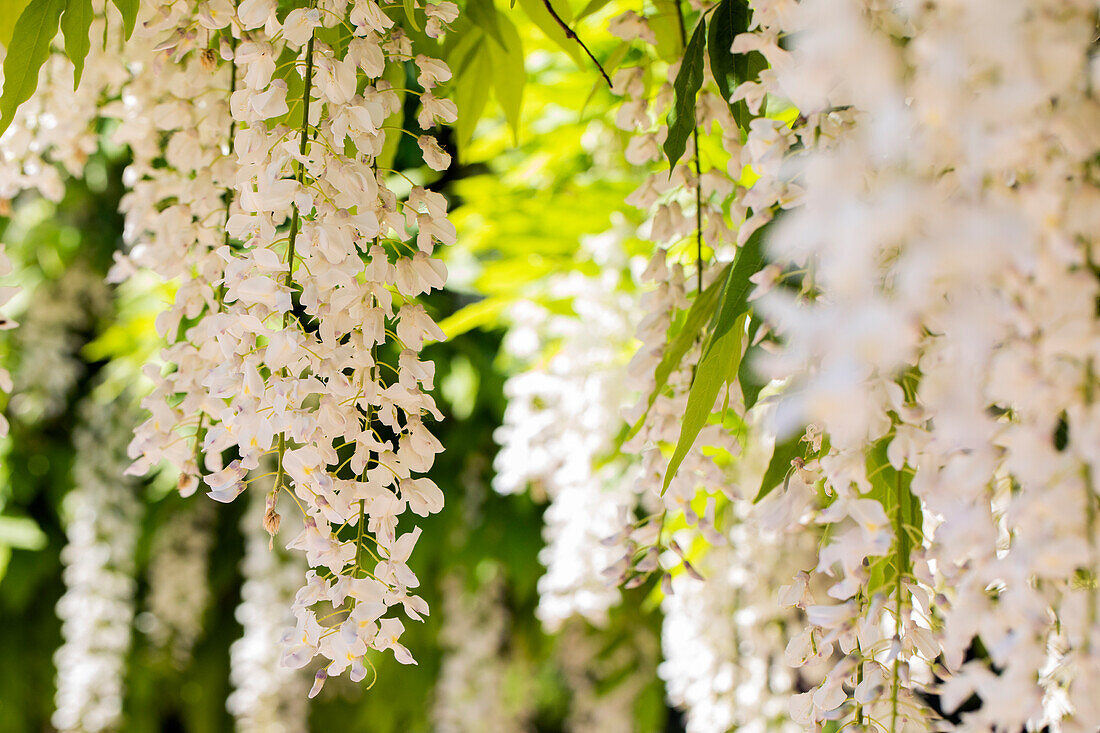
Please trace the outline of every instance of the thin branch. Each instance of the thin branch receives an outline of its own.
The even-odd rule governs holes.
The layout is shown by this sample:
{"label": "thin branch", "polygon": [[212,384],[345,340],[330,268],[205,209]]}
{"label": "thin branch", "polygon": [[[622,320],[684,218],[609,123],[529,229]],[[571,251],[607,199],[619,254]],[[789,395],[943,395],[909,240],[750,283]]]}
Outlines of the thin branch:
{"label": "thin branch", "polygon": [[605,80],[609,88],[613,87],[611,79],[600,63],[590,50],[574,31],[563,20],[557,13],[549,0],[543,0],[543,3],[549,13],[556,22],[563,30],[567,38],[576,41],[595,65]]}

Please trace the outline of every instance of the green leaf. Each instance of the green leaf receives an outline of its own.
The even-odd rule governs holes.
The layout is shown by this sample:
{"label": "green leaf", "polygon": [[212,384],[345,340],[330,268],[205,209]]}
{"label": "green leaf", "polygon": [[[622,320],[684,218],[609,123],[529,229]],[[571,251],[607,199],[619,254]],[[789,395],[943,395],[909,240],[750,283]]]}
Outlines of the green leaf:
{"label": "green leaf", "polygon": [[526,80],[522,42],[516,27],[507,17],[501,16],[501,36],[504,41],[502,48],[496,48],[491,45],[487,47],[490,55],[493,69],[492,85],[495,98],[500,105],[518,143],[523,96]]}
{"label": "green leaf", "polygon": [[674,84],[675,100],[674,105],[668,116],[668,133],[663,149],[670,164],[670,173],[684,153],[688,137],[692,135],[696,125],[695,101],[703,79],[704,55],[706,31],[705,17],[701,17],[685,49],[684,55]]}
{"label": "green leaf", "polygon": [[470,0],[467,4],[465,11],[465,17],[474,27],[483,31],[491,37],[504,49],[507,45],[499,23],[499,14],[492,0]]}
{"label": "green leaf", "polygon": [[111,0],[111,3],[117,8],[121,15],[123,21],[124,35],[124,40],[129,40],[135,27],[140,5],[140,0]]}
{"label": "green leaf", "polygon": [[416,17],[416,6],[413,0],[403,0],[403,4],[405,15],[411,26],[417,32],[421,31],[421,27]]}
{"label": "green leaf", "polygon": [[64,37],[64,44],[66,53],[74,65],[74,90],[78,87],[82,74],[86,57],[90,49],[91,43],[89,36],[93,12],[91,0],[69,0],[68,5],[61,17],[60,24]]}
{"label": "green leaf", "polygon": [[65,0],[32,0],[23,11],[16,22],[12,38],[3,64],[4,78],[3,90],[0,96],[0,135],[6,130],[13,120],[18,107],[31,97],[37,87],[39,71],[49,55],[51,42],[57,33],[61,14],[65,6]]}
{"label": "green leaf", "polygon": [[486,298],[463,307],[439,322],[439,326],[449,340],[473,329],[489,325],[499,325],[502,315],[507,309],[511,302],[509,298]]}
{"label": "green leaf", "polygon": [[139,0],[111,0],[112,4],[118,9],[123,19],[125,40],[129,40],[135,27],[139,6]]}
{"label": "green leaf", "polygon": [[760,487],[753,501],[757,503],[763,499],[769,494],[781,483],[786,484],[787,478],[792,470],[792,460],[802,456],[802,447],[801,438],[804,432],[800,430],[775,444],[771,458],[763,476]]}
{"label": "green leaf", "polygon": [[489,92],[493,79],[493,65],[484,33],[476,29],[470,34],[474,41],[474,46],[463,66],[462,73],[455,79],[451,96],[457,107],[458,117],[455,127],[459,157],[464,156],[466,148],[481,117],[488,100]]}
{"label": "green leaf", "polygon": [[0,44],[7,48],[10,44],[13,34],[16,21],[29,3],[29,0],[0,0]]}
{"label": "green leaf", "polygon": [[650,409],[671,375],[694,344],[703,327],[714,315],[718,297],[722,290],[731,265],[727,264],[718,278],[696,297],[688,311],[683,325],[675,337],[669,342],[655,371],[655,385],[649,396],[645,413],[641,417],[624,437],[622,442],[627,441],[637,433],[644,424]]}
{"label": "green leaf", "polygon": [[751,285],[749,278],[759,270],[763,260],[761,237],[758,231],[753,234],[742,248],[729,271],[719,298],[720,305],[712,320],[712,328],[696,371],[681,426],[681,431],[664,479],[662,492],[667,489],[677,470],[691,448],[713,409],[722,386],[738,371],[747,316],[747,295]]}
{"label": "green leaf", "polygon": [[760,344],[755,343],[756,335],[761,324],[760,319],[752,319],[750,323],[747,338],[749,344],[745,356],[741,362],[737,381],[741,389],[745,410],[751,409],[755,405],[762,390],[767,384],[768,380],[760,375],[754,365],[755,360],[765,351]]}
{"label": "green leaf", "polygon": [[879,501],[893,524],[895,536],[892,552],[888,555],[877,559],[871,564],[868,588],[868,596],[892,586],[900,573],[904,575],[912,570],[911,555],[913,548],[922,539],[923,515],[919,499],[911,493],[912,470],[903,465],[899,472],[890,463],[886,452],[891,438],[883,438],[876,442],[868,452],[866,460],[867,475],[872,487],[865,497]]}
{"label": "green leaf", "polygon": [[[566,36],[565,32],[549,13],[544,4],[544,0],[518,0],[524,11],[546,36],[568,54],[577,65],[584,66],[586,61],[577,42]],[[555,11],[563,21],[568,24],[572,16],[568,3],[564,0],[550,0]]]}
{"label": "green leaf", "polygon": [[650,25],[657,39],[657,47],[658,56],[663,60],[670,62],[681,58],[684,47],[680,26],[682,17],[679,0],[655,0],[654,4],[658,12],[649,18]]}
{"label": "green leaf", "polygon": [[[735,84],[740,82],[735,71],[735,57],[731,50],[732,43],[735,36],[746,31],[748,26],[749,14],[747,4],[741,0],[722,0],[713,13],[708,35],[707,46],[712,74],[719,88],[723,99],[728,105],[732,91],[730,78]],[[734,105],[730,105],[730,109],[737,117],[739,126],[743,126],[738,112],[734,111]],[[744,110],[744,103],[740,102],[738,106]]]}
{"label": "green leaf", "polygon": [[39,550],[46,546],[47,542],[46,536],[35,521],[26,517],[0,516],[0,545],[18,549],[33,550]]}

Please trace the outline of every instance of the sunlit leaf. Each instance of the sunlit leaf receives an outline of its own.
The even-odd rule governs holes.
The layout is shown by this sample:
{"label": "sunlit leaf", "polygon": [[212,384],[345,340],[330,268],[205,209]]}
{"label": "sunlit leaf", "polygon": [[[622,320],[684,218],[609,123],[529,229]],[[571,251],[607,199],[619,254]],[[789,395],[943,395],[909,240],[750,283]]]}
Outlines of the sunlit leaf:
{"label": "sunlit leaf", "polygon": [[409,23],[414,30],[419,31],[422,29],[417,18],[417,9],[414,0],[402,0],[405,15]]}
{"label": "sunlit leaf", "polygon": [[0,0],[0,42],[5,48],[9,46],[12,39],[16,21],[29,3],[29,0]]}
{"label": "sunlit leaf", "polygon": [[501,29],[500,17],[492,0],[470,0],[467,4],[465,14],[466,19],[476,28],[481,30],[496,42],[503,49],[507,45]]}
{"label": "sunlit leaf", "polygon": [[493,93],[501,107],[517,141],[519,134],[523,96],[526,80],[522,42],[518,32],[514,25],[507,17],[499,17],[501,29],[501,35],[504,41],[502,48],[498,49],[490,45],[487,48],[492,60],[493,71],[492,78]]}
{"label": "sunlit leaf", "polygon": [[65,7],[65,0],[33,0],[24,9],[16,22],[11,42],[3,63],[4,79],[3,90],[0,96],[0,135],[6,130],[13,120],[18,107],[32,95],[37,87],[39,72],[49,55],[51,42],[58,32],[61,13]]}
{"label": "sunlit leaf", "polygon": [[876,559],[871,565],[867,592],[869,596],[879,591],[888,590],[897,580],[899,572],[904,576],[912,571],[911,552],[922,536],[923,515],[919,499],[911,493],[912,471],[903,466],[899,472],[889,462],[887,451],[890,439],[884,438],[876,442],[867,453],[866,465],[867,475],[872,487],[865,497],[879,501],[893,524],[895,536],[892,551],[889,555]]}
{"label": "sunlit leaf", "polygon": [[0,516],[0,545],[18,549],[31,550],[39,550],[45,547],[47,540],[46,536],[34,520],[26,517],[20,517]]}
{"label": "sunlit leaf", "polygon": [[65,52],[74,65],[74,90],[78,87],[82,75],[85,59],[91,47],[89,35],[93,12],[91,0],[70,0],[60,20],[60,24],[64,39]]}
{"label": "sunlit leaf", "polygon": [[139,0],[111,0],[112,4],[118,9],[122,17],[124,25],[124,38],[129,41],[135,26],[139,7]]}
{"label": "sunlit leaf", "polygon": [[691,448],[713,409],[722,387],[732,375],[737,373],[741,356],[747,310],[747,295],[751,285],[749,278],[760,269],[763,257],[760,233],[756,232],[742,248],[728,274],[719,297],[719,305],[712,321],[712,327],[696,370],[676,447],[665,474],[662,491],[667,489],[677,470]]}

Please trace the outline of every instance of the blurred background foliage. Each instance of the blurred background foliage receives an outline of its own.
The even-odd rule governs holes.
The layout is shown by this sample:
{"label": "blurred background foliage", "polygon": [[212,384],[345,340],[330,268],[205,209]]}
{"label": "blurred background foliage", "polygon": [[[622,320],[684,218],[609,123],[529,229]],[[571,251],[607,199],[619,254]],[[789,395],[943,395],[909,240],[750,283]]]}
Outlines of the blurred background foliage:
{"label": "blurred background foliage", "polygon": [[[471,0],[441,51],[456,71],[450,92],[460,111],[458,126],[441,136],[459,163],[435,181],[424,168],[408,175],[448,194],[460,243],[444,254],[452,276],[448,289],[429,298],[428,305],[451,338],[425,352],[437,363],[436,399],[448,416],[436,433],[446,449],[430,474],[446,495],[446,509],[426,521],[413,561],[433,615],[422,624],[411,624],[404,639],[420,665],[402,668],[389,656],[377,658],[378,678],[372,689],[335,679],[309,708],[311,730],[419,731],[432,729],[432,708],[444,655],[440,634],[447,610],[444,594],[457,581],[475,598],[498,588],[507,613],[506,670],[499,694],[505,705],[525,709],[532,730],[576,729],[578,674],[585,694],[603,696],[632,684],[633,731],[678,730],[678,715],[667,709],[656,672],[659,617],[644,588],[628,592],[604,630],[579,626],[550,637],[535,618],[543,507],[528,494],[500,496],[490,486],[496,430],[505,406],[502,383],[518,366],[499,353],[510,310],[520,300],[534,300],[554,312],[571,313],[571,303],[545,288],[546,275],[577,270],[593,276],[599,270],[578,247],[581,238],[639,223],[622,201],[637,186],[641,173],[622,162],[623,137],[609,122],[616,99],[578,46],[564,36],[539,0],[493,5],[491,0]],[[172,294],[167,286],[144,280],[118,287],[101,284],[122,239],[122,219],[117,212],[127,151],[105,147],[89,161],[83,180],[68,179],[65,197],[57,205],[25,193],[0,220],[0,229],[23,291],[11,309],[21,328],[0,333],[0,357],[11,366],[15,387],[5,411],[12,429],[0,448],[0,674],[0,732],[50,730],[56,671],[52,654],[62,641],[55,606],[64,589],[60,556],[65,542],[63,498],[72,488],[73,432],[79,405],[90,400],[136,402],[142,390],[141,366],[158,350],[152,319]],[[229,646],[242,632],[234,613],[241,599],[244,500],[204,514],[210,536],[207,602],[199,633],[186,655],[172,655],[149,632],[150,571],[156,538],[197,512],[206,497],[179,498],[171,476],[159,475],[137,485],[143,510],[136,548],[136,621],[126,680],[124,730],[213,732],[233,729],[225,700],[230,691]],[[611,72],[630,50],[604,30],[615,3],[555,0],[555,7]],[[411,136],[395,135],[394,169],[414,169],[421,161]],[[568,660],[577,643],[595,650],[578,671]],[[416,101],[408,100],[402,125],[415,131]],[[626,238],[627,254],[644,254],[644,243]],[[672,33],[665,44],[673,57],[679,39]]]}

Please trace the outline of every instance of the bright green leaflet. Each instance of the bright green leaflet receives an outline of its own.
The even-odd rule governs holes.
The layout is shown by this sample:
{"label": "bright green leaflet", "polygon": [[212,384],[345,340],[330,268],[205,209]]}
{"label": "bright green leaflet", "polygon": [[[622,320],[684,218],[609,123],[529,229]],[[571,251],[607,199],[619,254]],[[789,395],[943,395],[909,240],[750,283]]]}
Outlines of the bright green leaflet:
{"label": "bright green leaflet", "polygon": [[706,34],[706,26],[705,17],[701,17],[685,49],[684,55],[674,83],[675,101],[673,107],[668,116],[668,133],[663,149],[670,166],[670,173],[684,153],[687,140],[695,128],[696,124],[695,102],[697,93],[702,85]]}
{"label": "bright green leaflet", "polygon": [[39,71],[49,55],[51,42],[57,33],[61,14],[66,4],[64,0],[33,0],[23,11],[16,22],[11,43],[3,64],[4,84],[0,102],[0,135],[9,127],[19,106],[31,97],[37,87]]}
{"label": "bright green leaflet", "polygon": [[913,471],[904,465],[901,471],[895,470],[888,460],[887,449],[889,438],[883,438],[876,442],[868,452],[866,466],[868,478],[872,487],[866,497],[880,502],[895,528],[895,545],[891,554],[876,559],[871,563],[867,592],[868,596],[887,589],[895,583],[900,572],[902,576],[912,572],[911,553],[914,547],[922,538],[923,516],[919,500],[911,491]]}
{"label": "bright green leaflet", "polygon": [[493,68],[492,85],[494,97],[500,105],[512,130],[514,138],[518,141],[523,97],[526,80],[526,73],[524,65],[524,53],[520,36],[514,24],[505,15],[498,16],[501,37],[504,41],[502,48],[487,45]]}
{"label": "bright green leaflet", "polygon": [[60,24],[64,37],[65,52],[74,65],[74,90],[78,87],[82,74],[86,57],[90,49],[90,40],[89,35],[93,12],[91,0],[70,0],[61,18]]}
{"label": "bright green leaflet", "polygon": [[763,260],[761,236],[758,230],[749,239],[738,254],[723,286],[719,308],[714,315],[711,332],[703,349],[703,355],[697,367],[677,444],[665,475],[662,491],[666,490],[710,415],[722,387],[732,375],[736,374],[740,360],[748,305],[747,298],[751,284],[749,278],[759,270]]}
{"label": "bright green leaflet", "polygon": [[129,40],[135,27],[139,6],[139,0],[111,0],[112,4],[119,10],[124,22],[125,40]]}
{"label": "bright green leaflet", "polygon": [[29,0],[0,0],[0,44],[6,47],[10,44],[13,34],[16,22],[25,8],[29,4]]}

